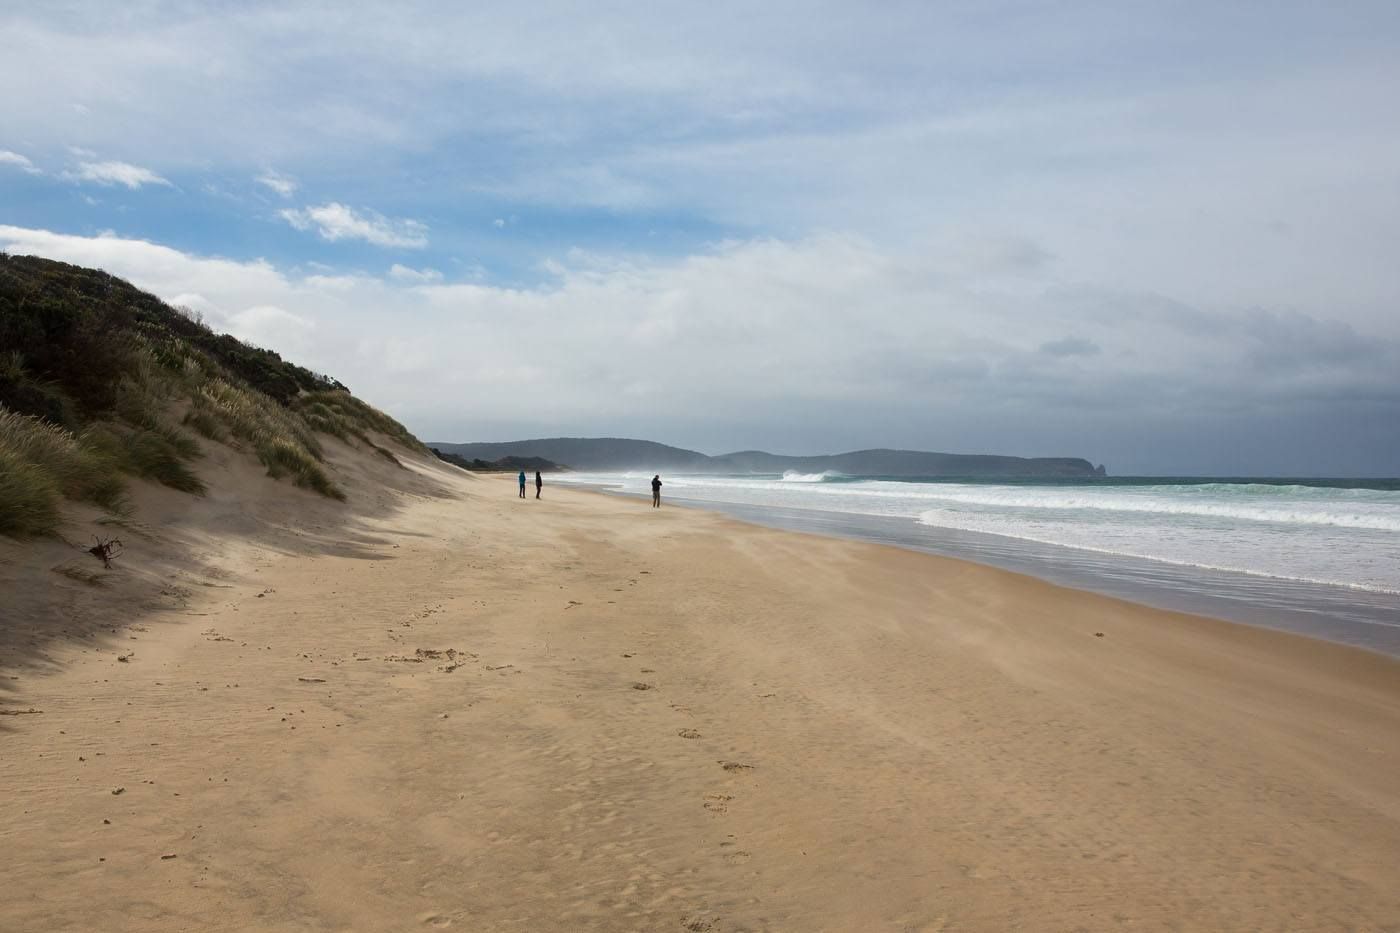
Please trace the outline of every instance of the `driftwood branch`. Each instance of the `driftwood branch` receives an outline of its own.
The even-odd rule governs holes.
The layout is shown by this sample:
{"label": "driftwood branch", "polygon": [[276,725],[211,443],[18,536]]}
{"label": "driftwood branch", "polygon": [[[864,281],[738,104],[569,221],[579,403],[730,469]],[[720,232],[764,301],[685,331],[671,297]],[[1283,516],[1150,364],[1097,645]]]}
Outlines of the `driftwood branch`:
{"label": "driftwood branch", "polygon": [[112,560],[121,554],[123,547],[122,542],[118,539],[102,539],[94,536],[95,545],[86,551],[101,560],[106,568],[110,569]]}

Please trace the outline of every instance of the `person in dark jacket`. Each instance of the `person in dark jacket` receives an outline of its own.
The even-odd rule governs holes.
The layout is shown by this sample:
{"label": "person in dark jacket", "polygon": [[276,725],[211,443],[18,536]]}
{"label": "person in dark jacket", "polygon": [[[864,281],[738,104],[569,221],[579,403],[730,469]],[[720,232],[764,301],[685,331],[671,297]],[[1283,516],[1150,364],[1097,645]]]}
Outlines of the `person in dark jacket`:
{"label": "person in dark jacket", "polygon": [[658,474],[653,477],[651,482],[653,501],[653,507],[659,507],[662,483]]}
{"label": "person in dark jacket", "polygon": [[541,472],[536,471],[534,480],[536,491],[536,497],[537,499],[541,498],[542,484],[543,486]]}
{"label": "person in dark jacket", "polygon": [[526,498],[526,489],[527,479],[525,471],[522,469],[519,473],[518,477],[519,489],[519,498]]}

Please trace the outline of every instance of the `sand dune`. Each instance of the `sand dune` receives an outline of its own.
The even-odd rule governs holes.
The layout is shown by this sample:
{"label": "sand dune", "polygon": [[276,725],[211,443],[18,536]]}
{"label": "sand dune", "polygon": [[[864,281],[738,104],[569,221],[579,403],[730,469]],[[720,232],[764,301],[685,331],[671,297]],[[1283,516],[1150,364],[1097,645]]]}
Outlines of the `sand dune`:
{"label": "sand dune", "polygon": [[348,508],[275,485],[230,455],[204,501],[148,490],[125,534],[128,549],[104,584],[53,571],[82,556],[58,543],[1,546],[0,735],[0,930],[1007,930],[1400,930],[1400,663],[1338,646],[1142,608],[957,561],[740,525],[716,515],[546,487],[543,500],[518,500],[509,479],[475,477],[418,460],[406,472],[340,452],[336,465],[353,497]]}

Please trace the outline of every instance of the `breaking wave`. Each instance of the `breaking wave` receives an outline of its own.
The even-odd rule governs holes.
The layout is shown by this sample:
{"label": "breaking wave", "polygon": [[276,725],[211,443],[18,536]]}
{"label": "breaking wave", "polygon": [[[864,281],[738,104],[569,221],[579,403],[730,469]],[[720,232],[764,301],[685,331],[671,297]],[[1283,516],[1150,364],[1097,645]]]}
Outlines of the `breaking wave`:
{"label": "breaking wave", "polygon": [[1072,488],[966,487],[937,488],[931,497],[953,506],[985,509],[1134,514],[1204,518],[1292,525],[1312,525],[1400,532],[1400,502],[1393,493],[1353,490],[1321,489],[1317,487],[1212,484],[1196,486],[1145,487],[1132,491],[1081,490]]}
{"label": "breaking wave", "polygon": [[782,477],[782,482],[793,483],[819,483],[846,478],[845,474],[834,471],[826,471],[819,473],[810,473],[806,474],[790,470],[785,472]]}

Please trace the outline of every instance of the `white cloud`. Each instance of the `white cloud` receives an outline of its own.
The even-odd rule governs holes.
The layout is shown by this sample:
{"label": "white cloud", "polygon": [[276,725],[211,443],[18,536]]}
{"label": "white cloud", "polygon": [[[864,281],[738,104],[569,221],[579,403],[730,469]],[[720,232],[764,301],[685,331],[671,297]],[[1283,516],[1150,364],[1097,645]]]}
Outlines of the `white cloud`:
{"label": "white cloud", "polygon": [[218,308],[244,308],[272,301],[264,296],[281,294],[288,286],[287,280],[270,264],[261,260],[242,262],[217,258],[199,257],[144,240],[122,238],[110,233],[93,237],[74,236],[42,230],[0,225],[0,247],[15,255],[34,254],[86,266],[101,268],[128,279],[168,300],[202,296],[208,304],[199,310]]}
{"label": "white cloud", "polygon": [[298,190],[299,184],[294,178],[270,169],[256,177],[255,181],[273,191],[284,198],[289,198]]}
{"label": "white cloud", "polygon": [[[0,226],[0,248],[108,269],[161,296],[202,310],[213,324],[347,382],[360,394],[438,440],[482,439],[489,422],[499,438],[564,432],[643,435],[718,451],[760,444],[795,452],[876,446],[1090,456],[1120,471],[1152,443],[1181,458],[1200,455],[1190,446],[1206,424],[1233,425],[1239,435],[1272,418],[1373,418],[1385,425],[1400,417],[1400,344],[1392,337],[1291,312],[1206,310],[1155,296],[1059,281],[1043,269],[1034,243],[1019,244],[1010,263],[989,261],[978,242],[900,253],[851,235],[734,241],[694,255],[663,260],[572,252],[554,262],[555,280],[529,289],[434,281],[433,271],[394,266],[386,276],[298,274],[265,263],[199,257],[148,242]],[[1265,440],[1306,455],[1333,455],[1338,445],[1298,428]]]}
{"label": "white cloud", "polygon": [[322,238],[331,241],[346,239],[361,239],[378,246],[409,248],[422,248],[428,246],[427,227],[422,223],[409,219],[389,219],[373,211],[356,212],[353,208],[334,202],[330,202],[323,205],[299,209],[284,209],[278,213],[296,229],[306,231],[314,227]]}
{"label": "white cloud", "polygon": [[388,272],[391,279],[408,284],[427,284],[440,282],[443,278],[442,273],[434,269],[428,268],[418,270],[399,264],[393,264]]}
{"label": "white cloud", "polygon": [[41,170],[36,167],[28,158],[18,153],[8,150],[0,149],[0,166],[12,166],[29,174],[42,174]]}
{"label": "white cloud", "polygon": [[309,340],[316,326],[312,321],[274,305],[255,305],[224,317],[228,332],[245,341],[258,346],[276,349],[281,353],[297,355],[306,353],[309,348]]}
{"label": "white cloud", "polygon": [[[1341,30],[1326,5],[1285,4],[1259,29],[1245,29],[1228,4],[1188,3],[1189,16],[1153,4],[990,4],[984,15],[966,16],[959,4],[904,4],[873,17],[839,4],[769,4],[738,17],[664,4],[620,13],[556,4],[539,17],[504,17],[490,5],[408,0],[393,8],[328,18],[315,4],[255,4],[233,16],[221,5],[192,5],[173,17],[162,4],[128,4],[114,17],[96,0],[19,4],[0,32],[0,84],[27,89],[6,104],[6,132],[32,146],[58,146],[74,132],[65,118],[75,100],[91,107],[80,137],[94,148],[249,175],[248,166],[325,167],[390,215],[414,214],[374,187],[405,168],[443,186],[442,217],[509,217],[506,199],[676,218],[689,231],[740,230],[796,237],[817,230],[850,230],[904,248],[934,225],[1034,237],[1076,274],[1143,290],[1183,290],[1196,302],[1331,304],[1378,319],[1393,313],[1397,287],[1389,251],[1400,222],[1393,206],[1399,134],[1387,88],[1400,84],[1396,23],[1385,3],[1357,4]],[[1176,77],[1154,66],[1192,48],[1192,68]],[[1259,235],[1283,223],[1292,236]]]}
{"label": "white cloud", "polygon": [[98,162],[80,161],[75,169],[65,173],[64,177],[71,181],[90,182],[105,186],[121,185],[134,190],[150,184],[174,187],[168,180],[146,168],[119,161],[102,161]]}
{"label": "white cloud", "polygon": [[220,314],[218,307],[203,295],[196,293],[182,293],[165,299],[170,304],[174,307],[182,309],[187,309],[201,315]]}

